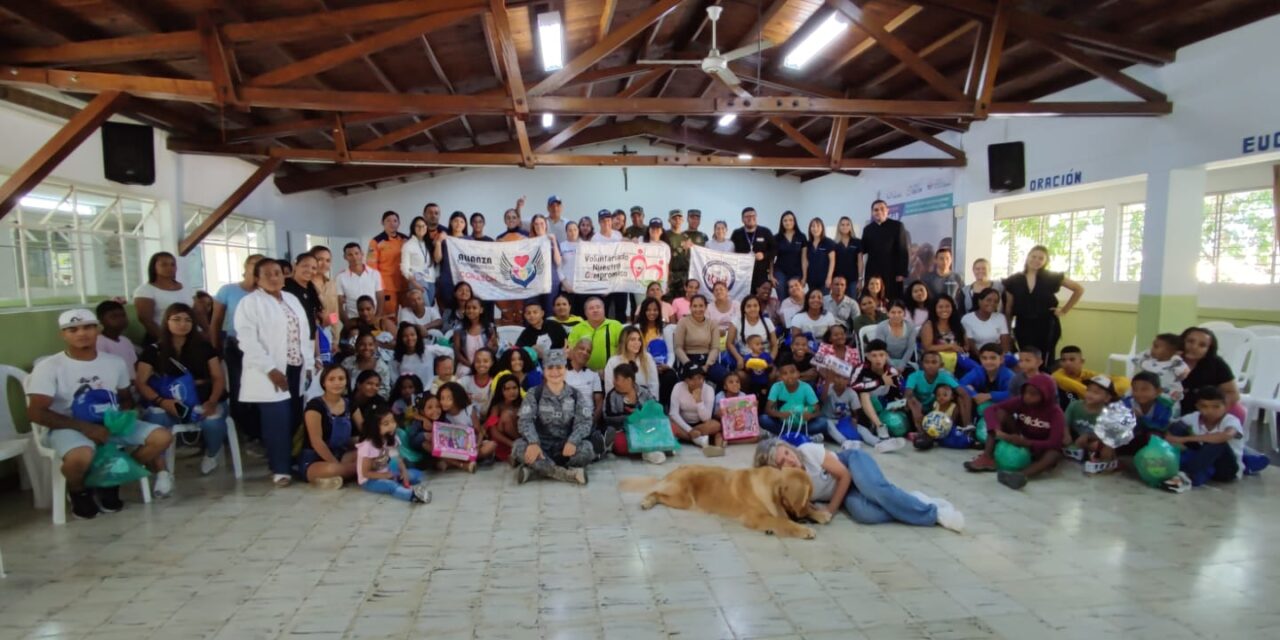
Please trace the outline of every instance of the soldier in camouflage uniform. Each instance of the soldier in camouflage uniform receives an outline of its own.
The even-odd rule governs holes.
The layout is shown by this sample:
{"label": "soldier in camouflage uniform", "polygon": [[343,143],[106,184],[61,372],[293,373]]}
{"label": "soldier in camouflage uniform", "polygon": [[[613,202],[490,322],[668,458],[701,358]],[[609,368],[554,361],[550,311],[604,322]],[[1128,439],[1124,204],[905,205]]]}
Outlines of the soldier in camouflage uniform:
{"label": "soldier in camouflage uniform", "polygon": [[683,284],[688,280],[690,264],[689,248],[691,244],[681,229],[683,222],[683,213],[678,209],[672,209],[669,214],[670,229],[666,234],[667,241],[670,248],[671,254],[668,270],[668,291],[678,291],[683,289]]}
{"label": "soldier in camouflage uniform", "polygon": [[593,403],[591,399],[584,399],[579,391],[565,383],[566,353],[562,350],[549,351],[544,363],[544,383],[528,392],[521,406],[517,427],[521,437],[514,442],[512,458],[517,464],[516,479],[520,485],[537,475],[567,482],[586,484],[585,466],[595,459],[595,450],[588,438],[592,432]]}
{"label": "soldier in camouflage uniform", "polygon": [[685,233],[686,238],[694,245],[701,247],[705,247],[708,240],[707,235],[699,229],[701,218],[701,211],[698,209],[688,209],[688,227]]}

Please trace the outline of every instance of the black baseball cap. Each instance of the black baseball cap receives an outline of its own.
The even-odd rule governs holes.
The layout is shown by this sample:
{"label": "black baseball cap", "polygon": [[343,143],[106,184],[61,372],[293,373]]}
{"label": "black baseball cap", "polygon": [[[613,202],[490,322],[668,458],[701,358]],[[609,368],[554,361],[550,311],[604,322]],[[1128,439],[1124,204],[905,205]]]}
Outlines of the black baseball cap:
{"label": "black baseball cap", "polygon": [[611,211],[607,209],[602,209],[597,212],[597,217],[601,219],[609,217],[613,215]]}
{"label": "black baseball cap", "polygon": [[663,224],[661,219],[658,217],[654,217],[649,220],[648,225],[650,227],[662,227]]}

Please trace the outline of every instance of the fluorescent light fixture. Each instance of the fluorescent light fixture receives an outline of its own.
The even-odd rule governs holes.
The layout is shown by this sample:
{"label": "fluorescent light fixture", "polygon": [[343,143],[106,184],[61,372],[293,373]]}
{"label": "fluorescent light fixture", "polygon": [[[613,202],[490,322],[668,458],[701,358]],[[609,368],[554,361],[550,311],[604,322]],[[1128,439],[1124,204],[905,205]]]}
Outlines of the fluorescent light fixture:
{"label": "fluorescent light fixture", "polygon": [[544,113],[541,117],[541,124],[543,129],[548,129],[554,124],[555,118],[554,114],[548,113]]}
{"label": "fluorescent light fixture", "polygon": [[801,69],[819,52],[827,46],[849,26],[849,21],[837,12],[833,12],[831,16],[789,53],[784,60],[784,66],[793,69]]}
{"label": "fluorescent light fixture", "polygon": [[[73,211],[72,204],[68,201],[63,201],[35,196],[27,196],[22,198],[19,203],[21,206],[32,209],[49,210],[57,209],[58,211],[69,212]],[[85,216],[91,216],[95,215],[94,209],[88,205],[78,204],[75,207],[75,211],[78,215]]]}
{"label": "fluorescent light fixture", "polygon": [[736,121],[737,115],[735,114],[727,114],[720,117],[717,123],[717,127],[726,127]]}
{"label": "fluorescent light fixture", "polygon": [[558,11],[537,14],[538,35],[543,66],[545,71],[551,72],[562,68],[564,63],[563,30],[561,17]]}
{"label": "fluorescent light fixture", "polygon": [[746,153],[741,153],[736,157],[740,160],[749,160],[753,159],[753,155]]}

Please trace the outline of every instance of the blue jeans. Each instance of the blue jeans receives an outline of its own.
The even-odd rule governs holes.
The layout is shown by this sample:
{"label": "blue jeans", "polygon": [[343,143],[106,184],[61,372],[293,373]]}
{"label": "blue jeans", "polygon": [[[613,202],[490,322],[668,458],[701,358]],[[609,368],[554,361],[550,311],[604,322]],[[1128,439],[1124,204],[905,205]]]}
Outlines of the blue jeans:
{"label": "blue jeans", "polygon": [[405,501],[411,501],[412,495],[412,487],[423,481],[423,475],[420,470],[409,468],[408,473],[411,487],[405,487],[399,480],[399,472],[398,460],[392,459],[390,463],[390,473],[397,479],[368,479],[360,486],[367,491],[380,494],[389,495]]}
{"label": "blue jeans", "polygon": [[291,398],[274,402],[256,403],[262,434],[262,440],[267,452],[268,467],[273,474],[288,475],[291,471],[293,436],[301,420],[299,388],[300,390],[301,367],[289,366],[286,372],[286,378]]}
{"label": "blue jeans", "polygon": [[[782,422],[762,412],[759,417],[760,426],[767,431],[775,435],[781,433],[783,426]],[[810,435],[825,434],[827,429],[827,420],[820,416],[816,416],[807,423],[804,430],[806,434]]]}
{"label": "blue jeans", "polygon": [[[190,424],[195,424],[200,428],[205,449],[205,455],[209,457],[217,456],[227,438],[227,429],[226,418],[227,408],[225,402],[219,406],[218,414],[208,417],[192,415]],[[158,407],[150,407],[144,410],[142,417],[148,422],[171,428],[177,424],[177,419]]]}
{"label": "blue jeans", "polygon": [[937,524],[937,507],[924,502],[887,481],[874,459],[867,453],[854,448],[837,453],[838,458],[850,472],[853,480],[844,500],[844,507],[854,521],[864,524],[876,524],[895,521],[917,526],[933,526]]}
{"label": "blue jeans", "polygon": [[788,280],[793,277],[799,278],[801,274],[787,275],[780,269],[774,267],[773,272],[774,279],[776,280],[775,289],[777,297],[780,302],[785,300],[789,297],[788,286]]}

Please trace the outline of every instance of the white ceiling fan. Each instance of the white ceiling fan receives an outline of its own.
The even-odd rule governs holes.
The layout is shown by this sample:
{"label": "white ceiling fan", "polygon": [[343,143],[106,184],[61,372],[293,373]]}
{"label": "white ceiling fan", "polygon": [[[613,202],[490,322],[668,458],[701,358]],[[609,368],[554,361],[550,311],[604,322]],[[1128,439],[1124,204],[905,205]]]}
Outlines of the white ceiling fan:
{"label": "white ceiling fan", "polygon": [[740,81],[736,74],[728,68],[728,63],[775,46],[774,42],[761,38],[756,43],[723,53],[718,50],[716,25],[723,10],[722,6],[712,5],[706,8],[708,18],[711,22],[711,48],[707,56],[701,60],[639,60],[637,64],[664,65],[688,65],[699,66],[707,74],[719,80],[737,93],[742,90]]}

